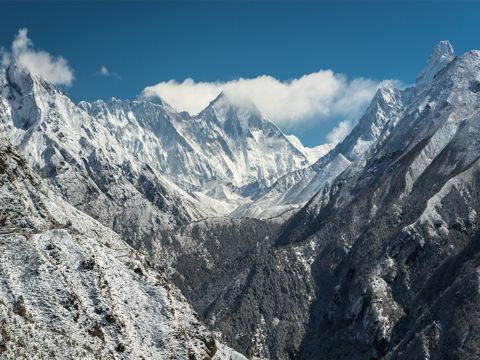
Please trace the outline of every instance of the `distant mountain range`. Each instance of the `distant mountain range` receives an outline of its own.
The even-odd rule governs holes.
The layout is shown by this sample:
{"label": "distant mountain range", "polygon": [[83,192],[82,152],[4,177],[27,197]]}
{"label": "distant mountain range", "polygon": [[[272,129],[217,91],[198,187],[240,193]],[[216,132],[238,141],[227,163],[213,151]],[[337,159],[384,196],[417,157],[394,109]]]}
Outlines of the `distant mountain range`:
{"label": "distant mountain range", "polygon": [[74,103],[57,88],[13,62],[0,75],[0,358],[232,359],[475,359],[480,357],[480,246],[478,229],[480,206],[480,52],[474,50],[456,58],[451,44],[443,40],[434,49],[415,85],[404,89],[381,88],[350,134],[340,144],[305,148],[295,136],[286,135],[251,103],[242,105],[222,93],[196,116],[176,111],[161,99],[142,96],[135,100],[117,100]]}

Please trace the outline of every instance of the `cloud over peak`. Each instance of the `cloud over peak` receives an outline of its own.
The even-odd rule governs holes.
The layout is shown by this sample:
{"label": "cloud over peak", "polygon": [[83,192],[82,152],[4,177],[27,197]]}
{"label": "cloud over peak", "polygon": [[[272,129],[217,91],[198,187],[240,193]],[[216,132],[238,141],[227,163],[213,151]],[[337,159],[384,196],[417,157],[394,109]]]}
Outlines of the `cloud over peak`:
{"label": "cloud over peak", "polygon": [[10,52],[2,48],[0,51],[2,65],[7,66],[14,58],[18,65],[22,66],[35,75],[39,76],[52,83],[58,85],[71,85],[74,79],[73,71],[70,67],[67,60],[60,56],[56,57],[43,50],[37,50],[33,48],[33,43],[28,36],[28,29],[22,27],[18,32],[13,41]]}
{"label": "cloud over peak", "polygon": [[147,87],[144,91],[145,96],[159,96],[179,111],[185,110],[193,114],[200,112],[222,91],[230,98],[238,102],[254,103],[259,109],[264,114],[279,125],[292,128],[309,121],[319,121],[333,117],[343,117],[348,120],[358,117],[371,100],[377,89],[381,86],[387,85],[393,81],[378,82],[370,79],[360,78],[349,80],[345,75],[337,74],[330,70],[322,70],[287,81],[281,81],[271,76],[265,75],[247,79],[243,78],[224,82],[197,82],[189,77],[182,82],[172,80]]}
{"label": "cloud over peak", "polygon": [[327,143],[335,145],[339,143],[349,134],[352,129],[352,125],[350,121],[346,120],[342,120],[344,121],[339,122],[337,126],[332,129],[330,133],[328,133],[326,137],[327,141]]}

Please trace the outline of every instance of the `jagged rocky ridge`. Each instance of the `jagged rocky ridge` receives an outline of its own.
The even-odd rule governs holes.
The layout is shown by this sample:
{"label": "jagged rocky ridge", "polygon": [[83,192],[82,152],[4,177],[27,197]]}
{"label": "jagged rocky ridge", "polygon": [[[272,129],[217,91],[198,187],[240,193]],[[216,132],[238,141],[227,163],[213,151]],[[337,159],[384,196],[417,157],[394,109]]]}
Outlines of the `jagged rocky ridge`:
{"label": "jagged rocky ridge", "polygon": [[319,190],[332,181],[352,163],[363,155],[375,144],[379,137],[388,133],[413,97],[413,90],[409,88],[402,90],[390,88],[380,88],[365,113],[349,135],[333,149],[310,166],[284,175],[252,202],[239,207],[233,211],[232,216],[241,217],[249,216],[263,218],[269,218],[278,216],[293,209],[298,209],[307,203]]}
{"label": "jagged rocky ridge", "polygon": [[[312,159],[312,151],[290,137],[285,136],[278,127],[263,116],[253,103],[239,105],[222,93],[204,110],[196,116],[191,116],[184,112],[178,113],[161,99],[140,97],[137,101],[125,101],[114,99],[108,102],[98,101],[92,103],[82,102],[79,106],[90,114],[106,128],[131,152],[183,189],[193,194],[206,206],[216,211],[220,215],[227,215],[238,206],[248,203],[280,177],[295,170],[308,166]],[[317,156],[323,153],[317,151]]]}
{"label": "jagged rocky ridge", "polygon": [[[160,116],[162,126],[179,128],[184,113],[173,122],[170,108],[159,99],[156,104],[115,101],[74,106],[57,89],[32,79],[35,87],[52,88],[53,98],[65,100],[67,111],[49,111],[58,107],[42,100],[51,96],[39,91],[22,91],[23,75],[9,77],[4,72],[0,111],[4,131],[52,189],[77,208],[92,215],[132,244],[156,270],[173,280],[210,328],[220,331],[228,344],[253,359],[473,359],[479,357],[478,277],[478,150],[480,74],[480,52],[473,51],[456,58],[448,41],[437,45],[413,88],[403,89],[380,89],[361,120],[346,139],[313,165],[283,175],[276,173],[268,182],[260,175],[252,184],[250,172],[237,171],[245,182],[226,184],[218,174],[208,178],[208,166],[202,163],[208,181],[182,176],[178,183],[151,164],[157,150],[168,146],[155,140],[155,116]],[[251,107],[218,113],[217,104],[215,100],[203,121],[224,138],[227,121],[255,127],[250,121]],[[87,128],[80,131],[87,140],[74,139],[75,147],[63,144],[56,132],[68,133],[72,116]],[[110,153],[112,149],[136,171],[123,183],[122,163]],[[223,196],[227,200],[220,214],[240,205],[229,218],[203,219],[215,215]],[[182,145],[185,157],[210,155],[190,154],[187,145]],[[82,185],[86,183],[95,185],[92,194]],[[283,214],[270,220],[244,218],[250,216],[265,218]],[[104,154],[103,144],[115,144]],[[100,120],[88,128],[97,115]]]}
{"label": "jagged rocky ridge", "polygon": [[321,189],[334,179],[352,163],[364,155],[381,136],[385,137],[396,123],[413,98],[430,84],[436,74],[454,59],[455,54],[451,45],[448,41],[442,41],[434,49],[424,68],[417,78],[415,87],[401,90],[385,87],[378,90],[370,105],[350,134],[331,151],[326,154],[322,154],[317,161],[310,166],[287,174],[277,180],[273,185],[266,189],[251,203],[244,204],[233,211],[232,216],[243,217],[248,216],[264,218],[270,218],[303,206]]}

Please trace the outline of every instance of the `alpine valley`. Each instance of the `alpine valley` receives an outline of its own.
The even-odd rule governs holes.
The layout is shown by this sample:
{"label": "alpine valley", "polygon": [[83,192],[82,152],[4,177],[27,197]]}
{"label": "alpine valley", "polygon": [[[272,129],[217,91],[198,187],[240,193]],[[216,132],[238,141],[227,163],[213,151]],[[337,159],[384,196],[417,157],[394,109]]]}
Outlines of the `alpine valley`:
{"label": "alpine valley", "polygon": [[304,147],[295,136],[285,134],[252,103],[240,105],[223,92],[196,116],[177,111],[160,98],[143,92],[137,99],[73,103],[59,88],[26,70],[14,57],[0,74],[0,359],[186,359],[190,360],[293,359],[409,360],[414,359],[480,359],[480,51],[471,51],[457,57],[448,41],[437,44],[414,85],[401,89],[381,87],[349,135],[336,146]]}

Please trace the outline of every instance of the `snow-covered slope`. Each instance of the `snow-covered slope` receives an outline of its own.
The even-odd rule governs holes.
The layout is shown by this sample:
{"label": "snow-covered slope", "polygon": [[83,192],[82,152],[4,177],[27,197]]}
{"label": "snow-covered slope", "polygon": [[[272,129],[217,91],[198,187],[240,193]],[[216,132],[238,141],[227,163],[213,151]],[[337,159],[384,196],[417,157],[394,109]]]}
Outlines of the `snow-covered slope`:
{"label": "snow-covered slope", "polygon": [[122,101],[114,99],[108,102],[98,101],[91,103],[82,102],[78,105],[85,110],[115,135],[116,139],[143,161],[147,163],[170,180],[195,196],[208,208],[216,209],[225,215],[238,206],[247,203],[261,191],[285,174],[305,167],[316,160],[323,149],[308,149],[285,135],[271,122],[266,119],[253,104],[237,104],[222,94],[197,116],[191,117],[186,112],[178,113],[159,98],[141,98],[135,101]]}
{"label": "snow-covered slope", "polygon": [[5,359],[109,359],[239,359],[246,359],[216,341],[214,337],[200,322],[180,292],[161,274],[150,269],[144,256],[131,248],[115,233],[90,217],[74,208],[52,192],[43,180],[30,170],[26,162],[13,148],[7,139],[0,135],[0,358]]}

